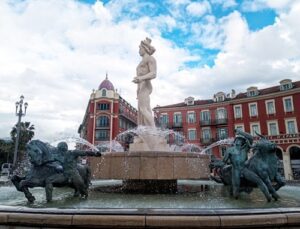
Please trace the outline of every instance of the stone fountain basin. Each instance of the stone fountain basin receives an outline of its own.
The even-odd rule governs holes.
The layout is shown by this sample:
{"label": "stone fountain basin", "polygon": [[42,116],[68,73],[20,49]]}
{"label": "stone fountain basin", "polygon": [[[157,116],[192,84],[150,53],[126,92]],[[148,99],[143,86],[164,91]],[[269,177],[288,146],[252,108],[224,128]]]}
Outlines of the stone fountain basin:
{"label": "stone fountain basin", "polygon": [[49,227],[54,228],[75,228],[167,228],[258,228],[266,227],[271,228],[297,228],[300,224],[300,212],[299,208],[289,209],[282,209],[278,208],[272,209],[218,209],[209,210],[187,209],[180,210],[176,209],[55,209],[51,208],[41,209],[35,209],[23,207],[19,208],[0,206],[0,222],[1,228],[22,228],[26,226],[33,228]]}
{"label": "stone fountain basin", "polygon": [[97,158],[93,158],[89,161],[91,162],[92,175],[94,179],[109,179],[132,180],[173,180],[186,179],[191,180],[208,179],[210,172],[209,165],[210,159],[208,155],[190,152],[172,152],[145,151],[141,152],[120,152],[104,153],[102,157]]}

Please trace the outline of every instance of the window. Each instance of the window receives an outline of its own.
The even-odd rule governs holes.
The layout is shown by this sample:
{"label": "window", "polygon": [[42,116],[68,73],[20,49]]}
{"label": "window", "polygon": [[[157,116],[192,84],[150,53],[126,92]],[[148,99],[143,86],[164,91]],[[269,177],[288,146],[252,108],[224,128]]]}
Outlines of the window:
{"label": "window", "polygon": [[237,118],[242,118],[242,109],[241,105],[235,105],[234,108],[234,117]]}
{"label": "window", "polygon": [[290,112],[294,111],[293,103],[291,95],[290,97],[287,97],[283,98],[284,107],[284,111],[286,112]]}
{"label": "window", "polygon": [[292,84],[284,84],[280,86],[280,89],[283,90],[288,90],[292,88]]}
{"label": "window", "polygon": [[224,101],[226,96],[224,92],[218,92],[218,93],[214,95],[214,101],[216,102],[220,102]]}
{"label": "window", "polygon": [[211,137],[211,133],[210,129],[202,129],[202,138],[206,140],[209,140]]}
{"label": "window", "polygon": [[194,129],[189,129],[188,132],[188,139],[191,140],[196,140],[196,130]]}
{"label": "window", "polygon": [[240,129],[238,130],[244,131],[244,125],[242,124],[236,124],[235,127],[235,129]]}
{"label": "window", "polygon": [[274,136],[274,135],[278,135],[278,126],[277,121],[271,121],[269,122],[268,123],[268,129],[269,135]]}
{"label": "window", "polygon": [[108,103],[100,103],[102,104],[98,104],[98,109],[101,110],[109,110],[110,106],[110,104]]}
{"label": "window", "polygon": [[189,106],[194,105],[194,98],[193,97],[189,97],[185,99],[185,104]]}
{"label": "window", "polygon": [[103,89],[102,92],[102,96],[105,97],[106,97],[106,93],[107,94],[105,89]]}
{"label": "window", "polygon": [[250,103],[249,106],[249,113],[250,117],[254,117],[258,116],[257,105],[257,103]]}
{"label": "window", "polygon": [[190,123],[195,123],[196,121],[195,112],[188,112],[187,117],[187,122]]}
{"label": "window", "polygon": [[96,140],[101,141],[105,141],[109,140],[109,131],[107,130],[96,130]]}
{"label": "window", "polygon": [[286,131],[287,134],[294,134],[298,133],[296,121],[296,119],[294,118],[290,119],[286,119],[285,121]]}
{"label": "window", "polygon": [[260,128],[260,124],[258,123],[250,123],[251,133],[252,136],[256,136],[256,133],[260,134],[261,133]]}
{"label": "window", "polygon": [[169,122],[169,118],[168,114],[161,114],[160,119],[160,123],[163,124],[168,124]]}
{"label": "window", "polygon": [[200,117],[201,121],[209,121],[210,119],[210,111],[206,110],[208,111],[201,111],[201,113]]}
{"label": "window", "polygon": [[225,101],[224,100],[224,96],[217,96],[217,102]]}
{"label": "window", "polygon": [[219,128],[218,130],[217,128],[218,140],[226,139],[228,136],[228,132],[227,128]]}
{"label": "window", "polygon": [[274,100],[269,100],[265,102],[266,106],[266,107],[267,114],[275,114],[276,113],[275,110],[275,104],[274,106],[275,102]]}
{"label": "window", "polygon": [[217,109],[217,119],[226,119],[227,118],[227,114],[225,109],[223,108],[219,108],[221,109]]}
{"label": "window", "polygon": [[180,113],[174,113],[173,120],[174,123],[177,124],[181,124],[182,122],[182,114]]}
{"label": "window", "polygon": [[255,96],[259,94],[258,88],[256,87],[249,87],[247,90],[247,96],[250,97]]}
{"label": "window", "polygon": [[97,118],[96,123],[96,127],[109,127],[109,118],[106,116],[101,116]]}
{"label": "window", "polygon": [[222,158],[224,157],[227,149],[225,146],[221,146],[220,145],[219,150],[221,154]]}
{"label": "window", "polygon": [[184,140],[184,135],[182,131],[178,132],[176,132],[174,136],[176,144],[181,145],[183,144],[185,139]]}
{"label": "window", "polygon": [[291,80],[289,79],[285,79],[281,81],[280,82],[280,90],[282,91],[292,89],[293,85]]}

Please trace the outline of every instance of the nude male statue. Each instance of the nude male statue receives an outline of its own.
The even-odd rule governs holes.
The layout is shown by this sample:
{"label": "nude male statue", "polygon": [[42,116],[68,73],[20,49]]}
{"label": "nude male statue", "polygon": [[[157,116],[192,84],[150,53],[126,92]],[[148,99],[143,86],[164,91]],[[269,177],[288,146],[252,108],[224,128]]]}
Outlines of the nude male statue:
{"label": "nude male statue", "polygon": [[134,77],[133,82],[137,84],[138,88],[137,89],[138,111],[138,125],[146,126],[155,127],[155,125],[150,104],[150,95],[152,92],[152,87],[151,80],[156,78],[156,70],[157,70],[155,58],[151,56],[155,52],[155,48],[151,44],[151,39],[147,38],[141,42],[139,48],[139,53],[142,58],[141,62],[139,64],[136,69],[136,77]]}

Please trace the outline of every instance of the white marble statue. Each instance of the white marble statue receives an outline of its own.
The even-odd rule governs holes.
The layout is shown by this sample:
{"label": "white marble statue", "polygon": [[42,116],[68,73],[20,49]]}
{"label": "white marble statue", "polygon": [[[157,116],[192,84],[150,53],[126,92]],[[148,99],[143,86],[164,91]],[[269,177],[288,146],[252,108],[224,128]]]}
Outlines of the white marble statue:
{"label": "white marble statue", "polygon": [[151,44],[151,39],[147,38],[141,42],[139,48],[139,53],[142,58],[141,62],[138,65],[136,69],[136,76],[133,81],[133,82],[137,84],[137,89],[138,111],[138,126],[146,126],[155,127],[155,125],[150,104],[150,95],[152,92],[152,87],[151,80],[155,78],[157,69],[156,64],[156,59],[151,55],[155,52],[155,48]]}

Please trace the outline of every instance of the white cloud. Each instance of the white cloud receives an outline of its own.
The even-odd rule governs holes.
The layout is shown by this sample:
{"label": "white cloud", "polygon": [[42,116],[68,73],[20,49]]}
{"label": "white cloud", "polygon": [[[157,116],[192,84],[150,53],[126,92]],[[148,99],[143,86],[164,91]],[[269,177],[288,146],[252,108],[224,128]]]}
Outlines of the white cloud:
{"label": "white cloud", "polygon": [[188,13],[192,16],[197,17],[202,17],[204,14],[212,12],[211,11],[211,7],[208,1],[205,1],[201,2],[191,2],[191,3],[187,5],[186,9]]}
{"label": "white cloud", "polygon": [[279,12],[286,11],[290,9],[293,4],[297,2],[297,0],[247,0],[242,2],[242,9],[245,11],[260,11],[269,8],[273,9]]}
{"label": "white cloud", "polygon": [[225,9],[234,7],[238,5],[236,1],[237,0],[211,0],[210,2],[213,4],[217,4],[222,6]]}

